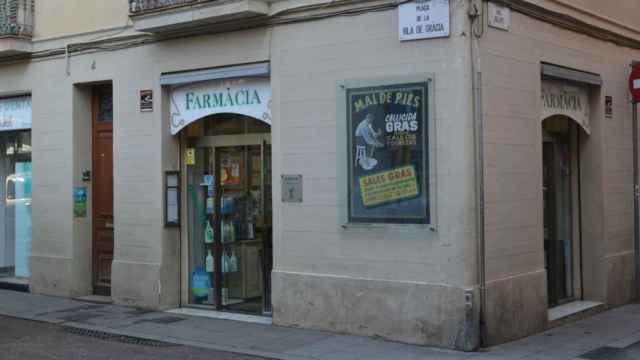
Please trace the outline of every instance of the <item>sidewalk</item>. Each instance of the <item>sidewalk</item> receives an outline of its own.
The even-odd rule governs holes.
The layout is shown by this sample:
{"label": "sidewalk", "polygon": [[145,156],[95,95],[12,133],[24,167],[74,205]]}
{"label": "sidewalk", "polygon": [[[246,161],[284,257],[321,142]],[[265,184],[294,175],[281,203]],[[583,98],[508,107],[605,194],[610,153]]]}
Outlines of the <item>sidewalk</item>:
{"label": "sidewalk", "polygon": [[199,317],[163,312],[147,312],[123,306],[94,304],[75,300],[0,290],[0,315],[53,323],[76,328],[224,351],[248,354],[277,359],[310,360],[394,359],[457,360],[467,359],[488,360],[524,359],[554,360],[579,359],[603,360],[624,359],[615,353],[640,341],[640,305],[634,304],[619,308],[515,342],[475,353],[467,353],[394,343],[370,338],[335,334],[319,331],[285,328],[269,325]]}

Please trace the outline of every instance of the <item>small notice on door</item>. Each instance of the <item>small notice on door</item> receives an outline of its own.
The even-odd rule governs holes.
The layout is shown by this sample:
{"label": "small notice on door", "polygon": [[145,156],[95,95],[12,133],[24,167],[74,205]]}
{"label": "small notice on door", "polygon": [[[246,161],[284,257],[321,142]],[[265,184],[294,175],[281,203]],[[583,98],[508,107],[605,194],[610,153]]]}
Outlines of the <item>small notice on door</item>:
{"label": "small notice on door", "polygon": [[75,187],[73,193],[74,199],[74,205],[73,209],[74,213],[74,217],[78,218],[81,217],[86,217],[87,213],[87,187]]}
{"label": "small notice on door", "polygon": [[187,148],[186,151],[185,155],[185,159],[186,165],[195,165],[196,161],[195,160],[195,148]]}

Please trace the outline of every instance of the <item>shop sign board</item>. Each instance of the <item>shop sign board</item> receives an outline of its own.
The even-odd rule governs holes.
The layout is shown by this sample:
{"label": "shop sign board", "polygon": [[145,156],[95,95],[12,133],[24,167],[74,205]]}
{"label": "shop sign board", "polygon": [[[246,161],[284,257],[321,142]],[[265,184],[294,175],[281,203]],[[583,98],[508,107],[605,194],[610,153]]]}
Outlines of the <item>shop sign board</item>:
{"label": "shop sign board", "polygon": [[448,37],[450,33],[450,13],[449,0],[415,0],[399,5],[399,37],[401,41],[433,38]]}
{"label": "shop sign board", "polygon": [[174,135],[189,124],[206,116],[222,113],[231,113],[245,115],[262,121],[271,125],[271,87],[269,78],[242,78],[238,79],[219,80],[200,82],[177,86],[171,90],[171,133]]}
{"label": "shop sign board", "polygon": [[511,24],[511,11],[508,7],[492,2],[488,2],[488,25],[491,27],[507,31],[509,31]]}
{"label": "shop sign board", "polygon": [[428,84],[420,82],[357,88],[347,89],[347,115],[349,138],[349,222],[412,223],[429,223],[429,210],[428,181],[429,177],[427,133],[428,129]]}
{"label": "shop sign board", "polygon": [[551,116],[558,115],[564,115],[576,121],[584,130],[588,134],[590,134],[590,123],[589,98],[587,88],[579,85],[568,84],[565,82],[553,80],[544,80],[542,83],[542,96],[541,94],[542,109],[541,120],[544,120]]}
{"label": "shop sign board", "polygon": [[31,96],[22,96],[18,97],[13,97],[0,99],[0,131],[5,131],[27,129],[31,129],[32,123],[32,105]]}
{"label": "shop sign board", "polygon": [[637,103],[640,102],[640,64],[636,64],[638,65],[634,65],[632,72],[630,76],[629,83],[630,89],[632,96],[633,101]]}

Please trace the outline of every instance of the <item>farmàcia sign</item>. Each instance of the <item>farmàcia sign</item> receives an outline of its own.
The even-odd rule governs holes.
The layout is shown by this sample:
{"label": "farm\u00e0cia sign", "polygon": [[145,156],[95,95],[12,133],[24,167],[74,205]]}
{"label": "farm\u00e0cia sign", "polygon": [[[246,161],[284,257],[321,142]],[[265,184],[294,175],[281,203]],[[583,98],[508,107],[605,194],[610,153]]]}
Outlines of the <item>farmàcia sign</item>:
{"label": "farm\u00e0cia sign", "polygon": [[258,119],[271,125],[271,113],[270,109],[271,99],[271,90],[269,78],[247,78],[245,79],[219,80],[196,83],[174,87],[171,91],[171,133],[174,135],[191,123],[210,115],[225,113],[231,113],[244,115]]}

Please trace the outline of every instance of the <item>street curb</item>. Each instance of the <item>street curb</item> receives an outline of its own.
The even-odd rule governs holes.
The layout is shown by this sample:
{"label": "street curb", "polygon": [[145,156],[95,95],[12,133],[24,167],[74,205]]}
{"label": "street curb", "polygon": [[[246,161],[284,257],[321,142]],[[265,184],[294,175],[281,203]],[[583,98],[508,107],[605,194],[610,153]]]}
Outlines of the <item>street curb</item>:
{"label": "street curb", "polygon": [[197,341],[189,341],[169,336],[155,335],[148,334],[132,331],[121,330],[95,325],[90,325],[74,322],[64,322],[58,325],[80,329],[98,331],[111,334],[131,337],[168,343],[178,345],[196,347],[225,352],[257,356],[282,360],[318,360],[317,358],[277,353],[267,352],[249,349],[230,346],[218,345]]}
{"label": "street curb", "polygon": [[247,355],[283,360],[319,360],[313,357],[268,352],[230,346],[218,345],[196,341],[188,341],[173,337],[168,336],[154,335],[130,331],[120,330],[102,326],[90,325],[74,322],[66,322],[62,320],[49,319],[24,315],[11,314],[0,311],[0,315],[13,318],[44,323],[82,330],[87,330],[98,331],[114,335],[126,336],[178,345],[202,348],[212,350],[238,354]]}

